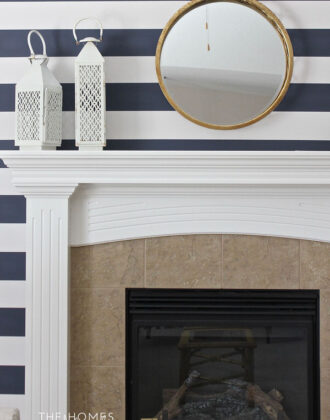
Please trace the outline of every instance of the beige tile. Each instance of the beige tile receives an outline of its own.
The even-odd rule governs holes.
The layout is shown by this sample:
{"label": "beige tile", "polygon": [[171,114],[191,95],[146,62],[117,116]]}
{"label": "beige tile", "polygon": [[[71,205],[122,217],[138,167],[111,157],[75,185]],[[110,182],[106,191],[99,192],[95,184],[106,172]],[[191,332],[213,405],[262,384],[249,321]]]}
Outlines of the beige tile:
{"label": "beige tile", "polygon": [[[71,415],[74,413],[84,413],[88,415],[90,413],[95,416],[95,414],[106,413],[112,412],[115,420],[125,420],[125,375],[123,367],[87,367],[73,366],[71,369],[71,398],[70,409]],[[80,418],[85,418],[82,414]],[[105,418],[109,419],[108,414]],[[101,418],[100,416],[96,418]]]}
{"label": "beige tile", "polygon": [[234,235],[223,235],[223,288],[230,288],[279,289],[290,289],[299,288],[299,240],[269,237]]}
{"label": "beige tile", "polygon": [[177,236],[146,239],[146,283],[147,287],[164,288],[218,288],[221,284],[221,237],[218,235],[192,235],[188,236]]}
{"label": "beige tile", "polygon": [[89,366],[93,365],[110,366],[118,365],[124,363],[125,335],[125,289],[72,289],[71,294],[71,363],[74,365],[82,365]]}
{"label": "beige tile", "polygon": [[330,243],[325,243],[309,241],[301,241],[301,288],[312,289],[330,288]]}
{"label": "beige tile", "polygon": [[326,369],[321,370],[321,420],[330,420],[330,397],[329,399],[330,391],[330,368]]}
{"label": "beige tile", "polygon": [[330,369],[330,289],[326,290],[321,290],[320,293],[320,339],[321,361],[321,369],[325,368]]}
{"label": "beige tile", "polygon": [[82,287],[85,285],[90,283],[91,275],[90,277],[91,257],[91,246],[85,246],[83,247],[75,247],[71,248],[71,287]]}
{"label": "beige tile", "polygon": [[143,287],[144,283],[144,256],[145,244],[144,240],[134,240],[95,245],[92,248],[92,258],[91,269],[92,287]]}
{"label": "beige tile", "polygon": [[144,240],[134,240],[130,241],[125,241],[95,245],[87,247],[73,248],[72,253],[72,287],[143,287],[144,283]]}

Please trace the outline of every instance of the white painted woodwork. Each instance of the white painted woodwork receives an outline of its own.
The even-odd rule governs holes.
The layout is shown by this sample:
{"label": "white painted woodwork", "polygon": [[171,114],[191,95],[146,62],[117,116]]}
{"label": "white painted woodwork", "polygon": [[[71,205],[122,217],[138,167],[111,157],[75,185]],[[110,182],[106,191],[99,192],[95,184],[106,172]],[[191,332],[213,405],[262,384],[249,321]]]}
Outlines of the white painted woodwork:
{"label": "white painted woodwork", "polygon": [[292,237],[330,242],[330,152],[135,152],[80,152],[70,151],[16,152],[1,152],[6,165],[11,168],[14,185],[27,197],[27,224],[26,231],[27,269],[26,294],[27,326],[26,344],[27,348],[26,379],[27,406],[25,420],[35,420],[40,412],[61,412],[63,420],[68,407],[68,349],[69,345],[68,330],[69,298],[68,245],[79,245],[161,235],[204,233],[238,233]]}
{"label": "white painted woodwork", "polygon": [[[26,407],[24,420],[34,420],[40,417],[40,412],[54,413],[59,412],[64,416],[68,409],[68,352],[69,334],[68,330],[69,304],[68,280],[69,258],[69,197],[77,185],[68,182],[64,185],[57,182],[53,185],[47,182],[47,188],[41,178],[15,184],[21,192],[25,194],[27,201],[26,244],[26,262],[27,266],[25,287],[26,291],[26,366],[25,381]],[[41,152],[40,157],[44,159]]]}
{"label": "white painted woodwork", "polygon": [[26,281],[27,295],[26,318],[27,355],[26,376],[26,391],[28,407],[27,412],[31,420],[37,418],[40,412],[57,413],[67,413],[68,405],[68,344],[69,340],[68,325],[69,309],[68,274],[69,262],[68,198],[74,187],[70,186],[55,190],[55,196],[52,190],[31,193],[29,188],[24,188],[27,199],[27,266]]}

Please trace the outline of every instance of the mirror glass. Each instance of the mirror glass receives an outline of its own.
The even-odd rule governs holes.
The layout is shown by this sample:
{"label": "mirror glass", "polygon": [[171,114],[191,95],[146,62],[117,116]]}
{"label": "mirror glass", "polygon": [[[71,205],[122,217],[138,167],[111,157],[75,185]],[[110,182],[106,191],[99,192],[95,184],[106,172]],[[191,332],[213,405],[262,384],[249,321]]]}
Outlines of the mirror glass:
{"label": "mirror glass", "polygon": [[[247,125],[263,117],[263,113],[269,113],[272,106],[287,89],[291,75],[288,66],[292,58],[289,53],[292,48],[284,27],[280,28],[285,32],[279,31],[274,22],[253,7],[234,1],[217,1],[209,3],[203,1],[173,18],[163,32],[158,45],[156,63],[158,76],[162,90],[173,107],[186,117],[201,125],[223,129]],[[272,16],[277,18],[269,11]]]}

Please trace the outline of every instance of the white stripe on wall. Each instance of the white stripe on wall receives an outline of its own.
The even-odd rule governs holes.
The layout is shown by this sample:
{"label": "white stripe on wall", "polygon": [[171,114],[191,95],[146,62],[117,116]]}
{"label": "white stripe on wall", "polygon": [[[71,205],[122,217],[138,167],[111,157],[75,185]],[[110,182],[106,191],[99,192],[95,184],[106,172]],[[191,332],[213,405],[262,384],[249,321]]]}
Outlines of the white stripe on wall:
{"label": "white stripe on wall", "polygon": [[22,224],[11,223],[7,224],[3,223],[0,223],[0,252],[25,252],[26,248],[25,243],[25,224],[21,223]]}
{"label": "white stripe on wall", "polygon": [[[106,83],[153,83],[157,82],[155,67],[155,57],[105,57],[106,73]],[[29,60],[25,57],[7,57],[0,58],[1,80],[1,84],[14,84],[23,77],[30,65]],[[59,82],[64,83],[74,83],[74,57],[51,57],[48,66],[54,73]]]}
{"label": "white stripe on wall", "polygon": [[[26,18],[26,14],[22,12],[22,3],[18,2],[0,2],[1,29],[25,29],[29,28],[40,29],[71,29],[77,20],[87,16],[94,16],[100,19],[104,29],[158,29],[163,28],[168,20],[180,7],[186,3],[185,1],[116,1],[104,2],[106,1],[93,1],[92,3],[88,1],[72,2],[68,1],[62,2],[28,2],[28,21]],[[79,28],[96,28],[95,23],[91,22],[82,22]],[[72,36],[72,40],[68,39],[68,42],[74,41]]]}
{"label": "white stripe on wall", "polygon": [[25,281],[1,280],[0,283],[0,307],[13,308],[20,308],[25,307]]}
{"label": "white stripe on wall", "polygon": [[[106,83],[158,83],[155,68],[155,57],[105,57],[106,69]],[[295,57],[292,83],[330,83],[330,57]],[[1,78],[1,83],[6,84],[14,84],[23,77],[30,65],[28,59],[24,57],[8,57],[4,58],[0,58]],[[54,73],[57,79],[62,83],[74,83],[74,57],[51,57],[49,63],[49,67]]]}
{"label": "white stripe on wall", "polygon": [[25,365],[25,337],[0,337],[0,365]]}
{"label": "white stripe on wall", "polygon": [[[178,113],[174,111],[151,111],[121,112],[118,111],[114,112],[110,112],[107,121],[108,138],[121,139],[212,139],[243,139],[266,140],[330,140],[330,113],[298,112],[275,112],[271,114],[266,118],[255,124],[236,130],[212,130],[197,125],[187,120]],[[73,127],[73,111],[68,119],[71,120],[70,126]]]}
{"label": "white stripe on wall", "polygon": [[292,83],[308,83],[312,84],[317,83],[323,83],[325,84],[330,83],[330,57],[294,57],[294,66],[292,79]]}
{"label": "white stripe on wall", "polygon": [[[28,20],[25,13],[22,13],[22,2],[0,2],[1,29],[25,29],[29,28],[40,29],[71,29],[74,23],[82,17],[93,15],[101,20],[104,28],[109,29],[140,29],[163,28],[171,16],[186,2],[182,1],[114,1],[108,2],[96,1],[92,3],[87,1],[75,2],[65,1],[65,8],[63,2],[28,2]],[[307,29],[330,28],[330,3],[326,1],[301,1],[263,1],[282,21],[286,28],[303,28]],[[82,27],[94,27],[87,21]]]}
{"label": "white stripe on wall", "polygon": [[[274,112],[259,122],[247,127],[236,130],[212,130],[197,125],[187,120],[175,111],[112,111],[107,113],[107,139],[114,139],[201,139],[238,140],[242,139],[263,140],[330,140],[330,112]],[[1,111],[0,116],[0,140],[14,139],[14,113]],[[63,139],[74,139],[74,111],[63,112]]]}
{"label": "white stripe on wall", "polygon": [[20,420],[28,420],[25,416],[25,409],[26,399],[25,395],[0,395],[0,407],[7,408],[7,407],[16,408],[20,411]]}
{"label": "white stripe on wall", "polygon": [[[1,168],[0,171],[0,195],[19,195],[20,193],[14,186],[12,183],[11,178],[12,180],[11,170],[8,168]],[[0,151],[0,160],[1,158],[1,149]]]}

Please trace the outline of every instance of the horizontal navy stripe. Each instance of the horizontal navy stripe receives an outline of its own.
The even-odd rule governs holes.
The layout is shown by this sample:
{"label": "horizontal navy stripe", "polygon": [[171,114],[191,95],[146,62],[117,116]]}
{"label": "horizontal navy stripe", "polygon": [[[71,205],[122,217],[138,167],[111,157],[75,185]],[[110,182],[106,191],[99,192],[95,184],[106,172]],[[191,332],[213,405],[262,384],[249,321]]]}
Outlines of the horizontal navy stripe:
{"label": "horizontal navy stripe", "polygon": [[0,366],[0,394],[25,394],[25,366]]}
{"label": "horizontal navy stripe", "polygon": [[0,308],[0,336],[25,336],[25,308]]}
{"label": "horizontal navy stripe", "polygon": [[0,150],[19,150],[19,147],[14,145],[13,140],[1,140],[1,146]]}
{"label": "horizontal navy stripe", "polygon": [[[128,29],[124,30],[118,29],[105,29],[103,38],[105,41],[99,44],[101,53],[105,56],[154,56],[156,48],[161,29]],[[45,39],[47,47],[47,54],[50,56],[77,56],[82,47],[75,44],[71,30],[58,30],[48,29],[46,30],[40,30]],[[27,44],[27,38],[28,30],[0,30],[0,36],[1,42],[0,57],[22,57],[30,55]],[[93,36],[98,36],[97,31],[89,30],[79,30],[78,37]]]}
{"label": "horizontal navy stripe", "polygon": [[290,36],[293,47],[294,54],[295,56],[318,57],[326,57],[330,56],[330,30],[326,29],[288,29],[289,36]]}
{"label": "horizontal navy stripe", "polygon": [[[166,99],[157,83],[113,83],[106,86],[106,107],[107,111],[171,111],[173,109]],[[330,84],[291,84],[287,93],[283,100],[277,108],[278,111],[283,111],[330,112]],[[5,112],[10,112],[15,110],[15,86],[12,84],[2,84],[0,87],[0,111]],[[74,111],[75,105],[74,84],[63,84],[63,111]]]}
{"label": "horizontal navy stripe", "polygon": [[287,111],[316,112],[326,112],[330,111],[330,84],[318,84],[291,84],[288,91],[285,96],[283,100],[276,109],[278,111]]}
{"label": "horizontal navy stripe", "polygon": [[[149,150],[198,151],[218,150],[221,151],[244,151],[248,150],[253,151],[290,151],[299,150],[322,151],[330,151],[330,141],[307,141],[255,140],[112,140],[107,142],[106,150]],[[72,141],[72,147],[74,147],[74,141]]]}
{"label": "horizontal navy stripe", "polygon": [[24,195],[0,195],[0,223],[26,223],[26,201]]}
{"label": "horizontal navy stripe", "polygon": [[[100,51],[105,56],[155,56],[156,46],[162,29],[106,29],[104,32],[104,41],[100,45]],[[330,29],[288,29],[289,34],[292,42],[295,56],[330,56]],[[63,30],[49,29],[45,30],[41,30],[47,45],[47,52],[49,56],[75,56],[81,51],[81,46],[75,46],[71,29]],[[1,42],[0,57],[25,57],[29,56],[29,52],[26,39],[29,30],[0,30],[0,36]],[[91,35],[93,31],[81,30],[81,37]]]}
{"label": "horizontal navy stripe", "polygon": [[[150,110],[159,111],[169,111],[173,109],[166,99],[157,83],[111,83],[106,85],[106,107],[107,111],[146,111]],[[74,84],[62,84],[63,88],[63,111],[73,111],[75,107],[74,103],[75,99],[74,90]],[[0,111],[3,110],[3,106],[6,106],[4,102],[0,100]],[[7,85],[0,85],[0,99],[2,86],[9,86]],[[10,100],[7,105],[14,106]],[[14,94],[12,89],[11,98]],[[12,107],[10,111],[15,110]],[[6,92],[7,88],[4,89]]]}
{"label": "horizontal navy stripe", "polygon": [[[255,151],[293,151],[297,150],[306,151],[330,151],[330,141],[296,140],[193,140],[189,139],[181,140],[175,140],[159,139],[153,140],[135,139],[107,140],[106,150],[159,150],[168,151],[172,150],[183,151],[206,151],[210,150],[239,151],[244,151],[248,150]],[[79,150],[75,145],[75,140],[64,140],[58,150]],[[6,142],[11,142],[14,149],[14,140],[9,140]],[[0,151],[2,142],[0,141]]]}
{"label": "horizontal navy stripe", "polygon": [[23,252],[0,252],[0,280],[12,280],[16,281],[25,280],[26,276],[26,254]]}

